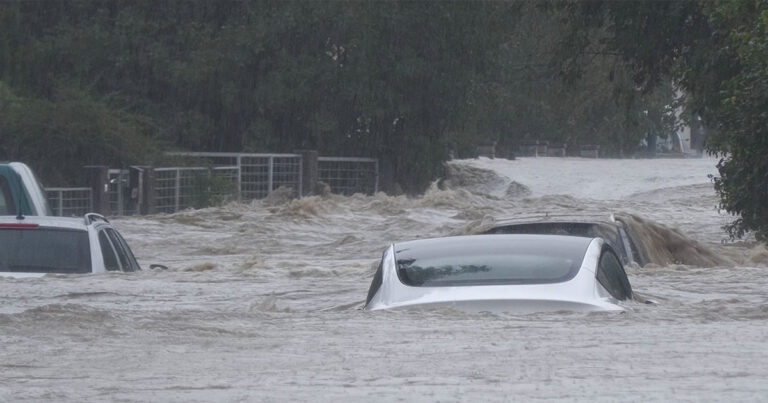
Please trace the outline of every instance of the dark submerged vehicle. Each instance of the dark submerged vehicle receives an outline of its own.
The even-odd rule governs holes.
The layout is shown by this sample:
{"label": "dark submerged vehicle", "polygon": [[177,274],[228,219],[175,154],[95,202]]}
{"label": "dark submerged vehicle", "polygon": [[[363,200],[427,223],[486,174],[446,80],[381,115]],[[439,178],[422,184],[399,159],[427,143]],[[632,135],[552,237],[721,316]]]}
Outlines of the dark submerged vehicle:
{"label": "dark submerged vehicle", "polygon": [[565,235],[585,237],[599,237],[609,244],[619,256],[625,265],[634,262],[641,266],[651,262],[644,248],[642,243],[637,240],[628,224],[622,216],[612,214],[608,217],[602,216],[584,216],[552,215],[499,219],[495,221],[490,229],[483,229],[478,233],[485,234],[532,234]]}

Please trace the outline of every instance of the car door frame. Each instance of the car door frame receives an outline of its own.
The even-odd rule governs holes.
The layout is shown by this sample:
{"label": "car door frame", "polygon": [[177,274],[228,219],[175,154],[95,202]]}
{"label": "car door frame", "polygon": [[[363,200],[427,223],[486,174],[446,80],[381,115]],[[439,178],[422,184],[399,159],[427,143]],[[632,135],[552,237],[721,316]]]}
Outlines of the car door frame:
{"label": "car door frame", "polygon": [[[121,240],[122,237],[115,228],[108,224],[101,222],[91,228],[91,255],[93,272],[131,272],[141,270],[132,252],[123,238],[123,241],[129,252],[125,254],[128,259],[129,264],[136,265],[128,270],[123,267],[123,264],[118,254],[118,249],[113,243],[113,239],[106,230],[111,229]],[[113,252],[119,266],[119,270],[107,270],[104,257],[101,248],[101,242],[98,235],[103,231],[111,249]]]}
{"label": "car door frame", "polygon": [[[131,250],[127,243],[119,232],[113,226],[108,226],[103,230],[107,232],[107,236],[111,243],[115,251],[118,255],[118,261],[123,272],[132,272],[140,270],[140,267]],[[121,252],[125,257],[127,262],[130,267],[126,270],[120,257]],[[116,241],[118,245],[114,245]],[[114,239],[111,235],[110,234],[114,235]]]}

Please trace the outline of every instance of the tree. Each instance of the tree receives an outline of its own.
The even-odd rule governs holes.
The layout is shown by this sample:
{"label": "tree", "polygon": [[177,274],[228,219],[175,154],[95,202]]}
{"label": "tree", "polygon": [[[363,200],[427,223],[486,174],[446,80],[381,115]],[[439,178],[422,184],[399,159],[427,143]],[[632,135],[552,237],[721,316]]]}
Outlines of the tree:
{"label": "tree", "polygon": [[75,1],[50,4],[35,2],[7,2],[1,5],[0,50],[0,79],[22,97],[56,104],[61,89],[70,88],[153,123],[141,135],[178,148],[197,150],[289,152],[297,148],[316,148],[326,154],[367,155],[379,157],[395,182],[407,192],[416,193],[441,173],[441,163],[447,158],[446,133],[468,116],[467,95],[475,83],[483,80],[489,57],[493,55],[515,5],[511,3],[419,2],[313,2],[291,1],[217,2],[197,0],[183,2],[167,1]]}
{"label": "tree", "polygon": [[121,167],[136,161],[152,161],[156,156],[152,142],[143,135],[148,124],[142,117],[110,106],[109,100],[95,98],[77,88],[63,87],[54,89],[54,99],[26,98],[18,95],[0,80],[0,131],[3,135],[0,145],[0,158],[24,161],[33,166],[46,183],[76,185],[82,177],[82,166],[106,164]]}
{"label": "tree", "polygon": [[716,96],[718,101],[710,115],[716,119],[716,134],[709,145],[711,151],[721,157],[718,166],[720,176],[715,179],[715,187],[721,197],[721,208],[740,217],[726,227],[732,237],[741,237],[748,231],[754,231],[757,240],[768,241],[768,114],[768,72],[765,67],[768,63],[768,3],[756,1],[752,2],[720,2],[707,4],[707,9],[710,13],[712,25],[725,45],[735,52],[738,70],[731,69],[729,76],[721,76],[721,91]]}
{"label": "tree", "polygon": [[675,92],[669,80],[646,90],[638,86],[633,68],[622,55],[610,46],[612,21],[606,9],[615,4],[598,2],[552,2],[527,4],[523,9],[525,16],[513,31],[510,39],[500,52],[494,84],[499,91],[499,97],[489,99],[482,109],[488,111],[499,110],[499,116],[491,120],[501,123],[500,137],[508,143],[534,139],[564,142],[577,146],[581,144],[599,144],[606,154],[616,156],[636,155],[643,148],[641,142],[651,133],[664,137],[674,131],[674,117],[672,111],[675,101]]}
{"label": "tree", "polygon": [[768,107],[768,55],[768,3],[761,1],[744,1],[736,2],[699,0],[669,2],[623,2],[595,1],[564,4],[583,25],[604,26],[610,34],[605,42],[609,49],[618,53],[633,70],[635,82],[645,91],[653,90],[670,78],[685,91],[685,104],[688,115],[702,117],[706,125],[714,129],[707,146],[710,152],[719,156],[719,177],[713,178],[723,209],[739,217],[725,228],[732,237],[742,237],[747,231],[754,231],[756,238],[764,241],[768,239],[768,119],[765,112]]}
{"label": "tree", "polygon": [[[94,163],[147,163],[143,146],[206,151],[291,152],[298,148],[315,148],[325,155],[378,157],[382,165],[384,189],[417,193],[442,173],[442,165],[452,149],[466,156],[479,142],[492,140],[508,146],[528,137],[543,140],[601,144],[607,152],[617,155],[633,155],[649,130],[670,131],[664,118],[673,93],[670,86],[649,86],[638,91],[636,70],[625,62],[654,47],[635,48],[625,59],[611,50],[611,28],[571,18],[570,9],[602,7],[597,22],[613,21],[606,17],[623,11],[615,3],[563,3],[567,8],[509,1],[377,2],[322,2],[259,0],[254,2],[76,0],[53,3],[16,1],[0,2],[0,79],[9,93],[6,105],[15,104],[0,122],[9,131],[0,138],[0,148],[7,158],[28,158],[29,140],[55,132],[72,146],[99,130],[108,131],[92,141]],[[685,7],[653,4],[654,14],[640,21],[653,22],[658,13],[682,11]],[[579,48],[557,47],[565,39],[578,39]],[[75,124],[68,124],[62,110],[71,112]],[[577,71],[582,80],[561,81]],[[52,167],[38,170],[53,173],[58,164],[46,162]],[[140,147],[112,146],[123,141]],[[561,49],[582,51],[573,55]]]}

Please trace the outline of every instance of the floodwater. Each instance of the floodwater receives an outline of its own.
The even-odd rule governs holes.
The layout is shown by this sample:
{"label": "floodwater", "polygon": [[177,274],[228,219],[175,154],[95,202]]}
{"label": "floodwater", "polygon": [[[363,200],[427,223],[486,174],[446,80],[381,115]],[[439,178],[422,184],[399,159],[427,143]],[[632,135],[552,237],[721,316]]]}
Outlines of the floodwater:
{"label": "floodwater", "polygon": [[[530,401],[534,400],[627,401],[765,401],[768,397],[768,251],[750,243],[722,244],[725,236],[721,228],[730,218],[717,212],[717,200],[707,175],[716,172],[713,159],[647,160],[603,160],[532,158],[513,161],[484,159],[453,162],[452,177],[417,198],[384,196],[314,197],[291,201],[275,199],[165,215],[113,219],[132,247],[143,267],[155,262],[170,266],[168,271],[0,280],[0,401],[151,401],[174,402],[215,401]],[[378,259],[389,242],[418,238],[469,233],[497,217],[567,213],[608,215],[613,211],[634,214],[678,230],[731,263],[712,267],[685,266],[684,261],[627,269],[635,292],[659,302],[653,306],[629,301],[624,313],[555,313],[526,315],[429,311],[367,312],[360,310]]]}

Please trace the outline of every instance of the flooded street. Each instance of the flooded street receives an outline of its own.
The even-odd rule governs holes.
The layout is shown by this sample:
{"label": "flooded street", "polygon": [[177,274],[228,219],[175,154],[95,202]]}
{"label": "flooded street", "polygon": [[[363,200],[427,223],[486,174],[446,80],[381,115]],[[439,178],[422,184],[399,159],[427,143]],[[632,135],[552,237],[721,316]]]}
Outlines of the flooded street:
{"label": "flooded street", "polygon": [[[595,401],[764,401],[768,395],[768,253],[762,246],[722,244],[727,216],[717,213],[717,199],[707,174],[716,174],[714,159],[608,160],[531,158],[512,161],[483,159],[451,162],[452,176],[417,198],[385,196],[316,196],[292,201],[276,199],[156,216],[113,219],[145,269],[152,263],[168,265],[170,270],[122,274],[44,277],[39,279],[0,279],[0,401],[364,401],[572,400]],[[659,304],[627,303],[625,313],[475,314],[452,311],[363,312],[361,308],[377,262],[388,243],[424,237],[464,234],[499,217],[568,213],[608,215],[614,211],[634,214],[679,230],[736,263],[719,267],[696,267],[676,264],[627,269],[634,290]]]}

